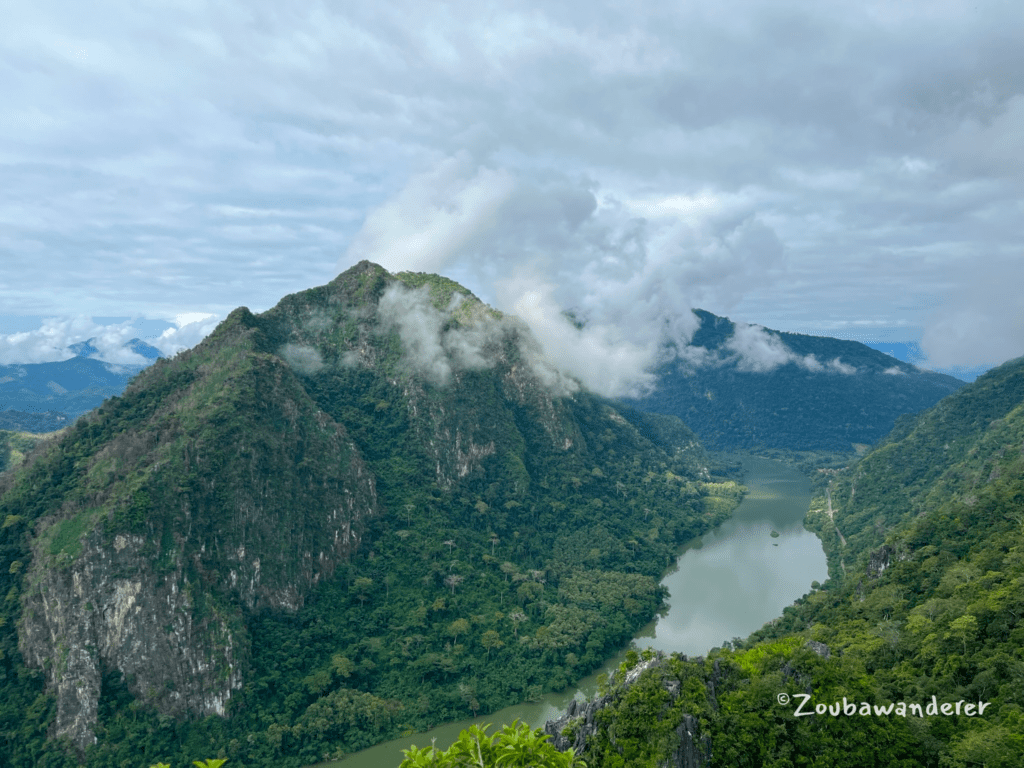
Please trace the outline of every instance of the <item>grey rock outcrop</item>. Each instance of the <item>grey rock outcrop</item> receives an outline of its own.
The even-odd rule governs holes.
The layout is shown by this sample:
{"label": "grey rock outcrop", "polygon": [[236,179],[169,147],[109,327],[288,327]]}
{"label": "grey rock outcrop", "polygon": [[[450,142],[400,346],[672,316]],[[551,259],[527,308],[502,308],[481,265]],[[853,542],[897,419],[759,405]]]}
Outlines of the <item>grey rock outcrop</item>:
{"label": "grey rock outcrop", "polygon": [[[570,702],[564,715],[545,724],[544,731],[551,736],[551,744],[562,751],[572,748],[576,754],[583,754],[600,733],[601,728],[597,715],[605,707],[615,703],[641,675],[650,670],[656,671],[665,666],[665,657],[659,653],[653,658],[640,663],[628,671],[621,684],[616,684],[613,676],[609,681],[609,693],[588,701],[574,700]],[[676,745],[666,760],[659,764],[659,768],[704,768],[711,764],[712,748],[710,737],[701,733],[697,718],[689,714],[684,714],[681,721],[675,729]],[[663,684],[673,702],[678,697],[680,690],[679,681],[663,675]],[[709,683],[709,695],[714,703],[714,684],[712,679]],[[614,746],[614,734],[609,734],[610,740]],[[717,677],[717,662],[713,677]]]}

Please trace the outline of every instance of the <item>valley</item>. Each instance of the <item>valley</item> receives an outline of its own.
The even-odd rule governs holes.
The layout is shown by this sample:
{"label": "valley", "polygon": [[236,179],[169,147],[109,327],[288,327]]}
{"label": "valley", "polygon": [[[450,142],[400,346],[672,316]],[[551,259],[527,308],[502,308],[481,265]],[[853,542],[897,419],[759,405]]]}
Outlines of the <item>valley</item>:
{"label": "valley", "polygon": [[[147,367],[120,393],[51,438],[4,432],[5,470],[0,477],[0,717],[2,760],[15,768],[125,765],[218,756],[238,766],[309,766],[466,718],[549,718],[575,695],[574,680],[593,680],[597,694],[553,733],[559,750],[574,746],[593,768],[678,764],[684,752],[692,765],[783,764],[793,756],[823,765],[1013,766],[1021,750],[1021,571],[1024,363],[1012,360],[966,386],[912,372],[892,373],[854,345],[826,367],[831,342],[787,337],[804,362],[761,373],[723,360],[711,373],[742,396],[727,427],[743,446],[776,423],[780,393],[828,380],[819,405],[845,398],[846,420],[801,454],[800,437],[817,422],[811,409],[756,455],[712,455],[682,419],[593,395],[551,363],[522,322],[489,308],[459,284],[434,274],[397,273],[363,261],[325,285],[290,295],[260,315],[239,307],[198,346]],[[787,690],[885,701],[944,694],[990,700],[985,718],[969,722],[797,720],[772,698]],[[711,317],[709,331],[727,351],[730,327]],[[892,431],[865,451],[866,429],[880,430],[892,419]],[[751,492],[743,499],[739,466],[747,467]],[[741,394],[760,381],[763,403]],[[911,396],[937,403],[917,414]],[[631,640],[654,651],[622,651]]]}
{"label": "valley", "polygon": [[[749,490],[731,518],[699,539],[685,544],[678,553],[676,564],[660,582],[668,591],[664,610],[635,634],[630,645],[639,649],[652,648],[665,652],[700,656],[734,637],[744,637],[781,614],[784,607],[811,590],[811,582],[827,578],[825,559],[817,537],[803,528],[802,522],[811,498],[807,478],[788,464],[745,454],[723,457],[725,463],[741,462],[744,470],[743,483]],[[401,763],[403,749],[435,743],[438,749],[446,749],[471,725],[506,724],[519,720],[539,729],[563,713],[571,700],[592,697],[599,691],[599,679],[616,671],[627,655],[624,648],[584,679],[562,691],[548,693],[536,701],[505,708],[474,719],[466,719],[366,749],[337,762],[321,764],[318,768],[373,768]],[[769,535],[774,529],[781,534],[777,539]]]}

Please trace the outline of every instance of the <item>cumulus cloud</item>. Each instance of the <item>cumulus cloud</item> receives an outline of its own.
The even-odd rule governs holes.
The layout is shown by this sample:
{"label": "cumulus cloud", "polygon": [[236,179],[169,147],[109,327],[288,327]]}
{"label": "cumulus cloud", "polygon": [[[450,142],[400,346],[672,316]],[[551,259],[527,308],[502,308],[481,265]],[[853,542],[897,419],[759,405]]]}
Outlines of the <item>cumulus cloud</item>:
{"label": "cumulus cloud", "polygon": [[378,305],[378,316],[384,330],[397,329],[402,346],[403,361],[411,370],[438,386],[448,385],[455,371],[481,369],[493,364],[499,343],[506,331],[500,320],[483,313],[467,326],[450,324],[451,316],[465,298],[456,293],[450,305],[443,311],[435,307],[431,301],[428,286],[410,289],[400,283],[393,283],[383,294]]}
{"label": "cumulus cloud", "polygon": [[570,321],[554,298],[554,287],[538,279],[522,279],[501,281],[498,287],[500,304],[526,323],[538,341],[546,357],[548,368],[555,368],[577,379],[594,392],[608,396],[637,395],[654,387],[654,377],[648,370],[657,362],[659,347],[652,343],[639,343],[629,337],[624,328],[600,323],[589,323],[581,329]]}
{"label": "cumulus cloud", "polygon": [[[71,345],[89,341],[96,351],[91,357],[113,365],[147,365],[152,361],[124,346],[134,338],[139,338],[169,357],[182,350],[192,347],[208,335],[222,319],[208,313],[179,313],[173,324],[166,321],[131,318],[108,323],[109,318],[95,318],[84,315],[46,318],[41,321],[38,328],[0,336],[0,364],[56,362],[76,357],[76,353],[70,349]],[[152,336],[154,329],[163,331],[157,336]]]}
{"label": "cumulus cloud", "polygon": [[87,316],[46,318],[38,329],[0,336],[0,364],[56,362],[72,358],[76,354],[69,349],[70,345],[89,340],[98,351],[91,356],[109,363],[131,365],[145,365],[149,362],[146,358],[122,346],[138,334],[131,321],[109,324],[99,323]]}
{"label": "cumulus cloud", "polygon": [[176,315],[174,326],[166,329],[157,338],[147,339],[147,343],[159,349],[166,357],[172,357],[179,352],[193,347],[211,333],[224,318],[220,316],[208,313],[186,313]]}
{"label": "cumulus cloud", "polygon": [[322,357],[319,351],[313,347],[288,343],[281,348],[279,354],[292,368],[305,375],[312,375],[323,369],[324,365]]}
{"label": "cumulus cloud", "polygon": [[[784,267],[784,248],[770,225],[755,214],[753,202],[742,195],[700,198],[700,204],[687,208],[674,199],[662,207],[649,200],[621,201],[611,194],[600,197],[593,181],[550,172],[520,178],[509,171],[472,167],[461,157],[443,161],[435,171],[414,177],[394,198],[373,212],[339,267],[364,258],[388,264],[391,270],[443,271],[468,283],[502,310],[523,318],[557,368],[595,391],[610,396],[634,396],[651,389],[654,367],[675,357],[693,362],[703,355],[686,347],[699,323],[691,308],[699,305],[726,312],[749,288]],[[455,213],[443,209],[455,168],[459,171],[455,197],[488,181],[501,192],[484,196],[487,206],[454,205]],[[383,239],[380,221],[399,220],[407,208],[416,226],[394,226]],[[422,232],[452,231],[455,217],[463,234],[447,237],[423,237]],[[561,313],[571,308],[584,323],[583,329],[575,327]]]}
{"label": "cumulus cloud", "polygon": [[724,345],[737,356],[737,368],[742,371],[765,373],[799,359],[782,341],[781,338],[768,332],[761,326],[736,323],[732,337]]}
{"label": "cumulus cloud", "polygon": [[794,364],[811,372],[821,372],[825,371],[849,375],[857,372],[856,367],[844,363],[837,357],[823,364],[813,355],[800,356],[793,352],[784,342],[781,337],[768,331],[759,325],[736,322],[734,326],[734,334],[725,342],[725,348],[731,352],[738,370],[749,372],[767,373],[787,364]]}
{"label": "cumulus cloud", "polygon": [[496,213],[512,191],[512,180],[507,173],[486,168],[473,168],[466,153],[444,160],[428,171],[414,176],[396,197],[371,212],[347,251],[352,262],[367,258],[391,271],[399,271],[415,264],[418,271],[437,272],[444,268],[454,255],[462,251],[484,231],[494,226]]}
{"label": "cumulus cloud", "polygon": [[[330,281],[339,252],[400,268],[448,272],[489,301],[522,261],[539,260],[539,279],[560,306],[578,308],[594,327],[621,324],[632,343],[651,346],[653,336],[686,339],[690,306],[787,329],[850,328],[867,316],[893,327],[919,326],[959,272],[985,260],[1007,286],[1024,279],[1019,255],[1024,64],[1016,31],[1024,22],[1024,5],[1003,0],[830,3],[722,1],[713,6],[657,0],[642,4],[544,3],[321,3],[224,0],[213,15],[201,4],[159,4],[133,15],[108,0],[82,3],[13,3],[0,30],[6,65],[0,153],[5,173],[0,195],[1,303],[6,311],[35,316],[123,314],[169,317],[180,307],[205,307],[222,317],[239,304],[266,310],[286,294]],[[929,346],[950,365],[1013,352],[1019,305],[951,301],[948,317],[933,320]],[[195,329],[181,322],[166,343],[183,346]],[[640,329],[641,318],[655,318],[656,332]]]}

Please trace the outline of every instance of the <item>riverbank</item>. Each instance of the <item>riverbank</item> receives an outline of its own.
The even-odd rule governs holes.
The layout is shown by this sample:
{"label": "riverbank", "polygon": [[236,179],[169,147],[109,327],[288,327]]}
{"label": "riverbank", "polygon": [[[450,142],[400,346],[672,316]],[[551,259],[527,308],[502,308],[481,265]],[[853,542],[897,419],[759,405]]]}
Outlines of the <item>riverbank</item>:
{"label": "riverbank", "polygon": [[[634,636],[630,646],[699,655],[736,637],[745,637],[782,613],[782,609],[809,590],[812,581],[825,579],[825,557],[817,538],[802,526],[812,496],[809,479],[786,462],[746,454],[735,457],[744,469],[748,494],[729,520],[707,534],[681,547],[674,568],[661,579],[669,592],[666,609]],[[619,667],[628,648],[624,648],[594,673],[563,692],[547,694],[538,702],[515,705],[482,717],[462,720],[353,753],[343,760],[322,764],[317,768],[384,768],[401,763],[403,749],[435,743],[438,748],[447,748],[466,727],[491,723],[498,727],[517,719],[538,728],[564,711],[571,699],[589,698],[597,692],[598,677]]]}

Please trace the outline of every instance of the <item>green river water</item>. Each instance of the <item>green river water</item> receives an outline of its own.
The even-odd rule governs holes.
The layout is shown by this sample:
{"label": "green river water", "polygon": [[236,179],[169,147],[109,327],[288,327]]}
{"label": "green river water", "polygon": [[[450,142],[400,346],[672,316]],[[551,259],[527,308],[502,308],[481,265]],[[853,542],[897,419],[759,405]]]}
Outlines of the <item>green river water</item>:
{"label": "green river water", "polygon": [[[666,609],[633,638],[633,646],[698,656],[734,637],[744,637],[782,613],[783,608],[810,590],[811,581],[827,579],[826,560],[817,537],[801,526],[811,498],[808,478],[782,462],[756,457],[737,456],[743,463],[749,492],[730,519],[708,534],[682,547],[675,568],[661,581],[670,591]],[[624,649],[599,670],[563,692],[547,694],[539,702],[518,704],[485,716],[448,723],[431,730],[381,744],[353,754],[340,761],[321,764],[318,768],[396,768],[403,758],[402,751],[413,744],[423,747],[435,740],[437,748],[446,749],[469,725],[490,723],[498,726],[520,720],[539,728],[562,713],[572,698],[590,698],[597,690],[597,677],[618,667],[628,649]]]}

